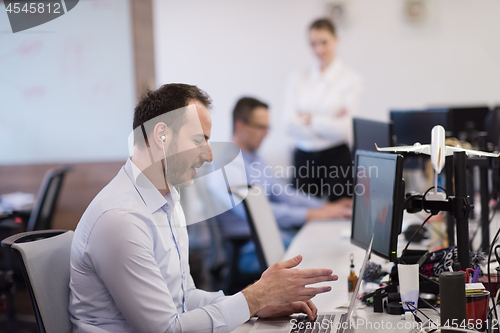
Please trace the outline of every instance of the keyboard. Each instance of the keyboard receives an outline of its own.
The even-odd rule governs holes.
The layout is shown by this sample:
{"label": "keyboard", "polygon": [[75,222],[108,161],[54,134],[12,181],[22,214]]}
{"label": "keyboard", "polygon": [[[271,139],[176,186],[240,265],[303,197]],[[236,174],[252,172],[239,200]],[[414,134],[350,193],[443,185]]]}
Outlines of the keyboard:
{"label": "keyboard", "polygon": [[[327,314],[325,315],[320,315],[313,321],[309,320],[306,315],[299,315],[295,324],[290,331],[290,333],[330,333],[331,331],[336,332],[337,330],[334,324],[335,314]],[[341,323],[345,315],[346,314],[342,314],[340,319]]]}

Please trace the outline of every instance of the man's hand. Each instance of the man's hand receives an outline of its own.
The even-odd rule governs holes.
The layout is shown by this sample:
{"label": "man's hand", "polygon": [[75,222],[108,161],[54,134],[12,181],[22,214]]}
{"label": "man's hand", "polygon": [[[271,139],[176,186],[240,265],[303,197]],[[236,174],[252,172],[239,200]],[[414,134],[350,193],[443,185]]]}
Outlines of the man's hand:
{"label": "man's hand", "polygon": [[269,306],[280,306],[299,301],[307,301],[317,294],[330,291],[332,287],[326,286],[316,288],[307,286],[321,282],[332,281],[336,281],[339,277],[332,274],[332,269],[291,269],[303,261],[300,255],[285,261],[275,263],[264,272],[259,280],[242,291],[247,301],[251,316],[255,315],[259,311]]}
{"label": "man's hand", "polygon": [[314,320],[317,316],[317,308],[311,300],[308,300],[304,302],[294,302],[282,305],[271,305],[264,308],[256,313],[257,316],[263,318],[279,317],[291,315],[295,313],[305,313],[310,320]]}
{"label": "man's hand", "polygon": [[352,208],[353,204],[353,200],[352,198],[344,197],[339,199],[334,202],[336,204],[343,205],[347,207]]}
{"label": "man's hand", "polygon": [[352,215],[352,206],[353,205],[349,206],[347,201],[327,203],[322,207],[318,209],[309,209],[306,219],[307,221],[316,220],[325,220],[339,218],[350,218]]}

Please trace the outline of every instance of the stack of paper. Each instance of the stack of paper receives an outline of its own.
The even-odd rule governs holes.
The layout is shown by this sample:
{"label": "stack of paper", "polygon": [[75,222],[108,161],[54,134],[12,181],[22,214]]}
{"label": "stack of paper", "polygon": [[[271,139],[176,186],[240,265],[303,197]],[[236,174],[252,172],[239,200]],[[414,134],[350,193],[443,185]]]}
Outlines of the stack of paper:
{"label": "stack of paper", "polygon": [[466,283],[465,286],[466,295],[478,294],[482,294],[485,289],[484,285],[481,283]]}
{"label": "stack of paper", "polygon": [[35,199],[35,195],[30,193],[14,192],[15,193],[4,194],[0,195],[0,205],[2,209],[6,211],[13,210],[21,210],[28,207],[33,204]]}

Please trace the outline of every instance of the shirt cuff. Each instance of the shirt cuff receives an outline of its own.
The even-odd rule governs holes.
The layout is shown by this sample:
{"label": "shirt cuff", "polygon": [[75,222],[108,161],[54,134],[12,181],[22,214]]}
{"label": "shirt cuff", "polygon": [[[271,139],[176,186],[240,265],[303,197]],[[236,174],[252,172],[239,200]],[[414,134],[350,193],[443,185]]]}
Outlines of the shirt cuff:
{"label": "shirt cuff", "polygon": [[316,197],[311,196],[311,197],[308,198],[308,208],[322,208],[325,204],[326,203],[322,200]]}
{"label": "shirt cuff", "polygon": [[228,332],[230,332],[237,328],[240,325],[244,323],[250,319],[250,314],[247,301],[245,297],[241,291],[236,294],[228,297],[222,301],[214,304],[219,310],[223,316],[227,324],[227,328]]}

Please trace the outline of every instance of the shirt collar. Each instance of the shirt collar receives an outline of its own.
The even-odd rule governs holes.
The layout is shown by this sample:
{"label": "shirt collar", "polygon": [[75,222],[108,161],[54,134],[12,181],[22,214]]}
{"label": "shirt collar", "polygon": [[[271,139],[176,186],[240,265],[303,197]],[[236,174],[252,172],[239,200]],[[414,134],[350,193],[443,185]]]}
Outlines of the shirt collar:
{"label": "shirt collar", "polygon": [[314,77],[318,78],[320,77],[325,78],[335,76],[341,70],[342,64],[341,60],[337,58],[335,58],[328,66],[323,72],[321,72],[321,68],[319,63],[317,63],[313,66],[312,71]]}
{"label": "shirt collar", "polygon": [[[125,171],[142,198],[151,213],[153,213],[159,209],[167,203],[166,199],[151,182],[131,160],[129,157],[124,167]],[[173,204],[174,206],[179,202],[180,198],[179,193],[175,187],[171,186],[170,191],[166,194],[171,196]]]}
{"label": "shirt collar", "polygon": [[244,158],[244,159],[252,161],[257,159],[257,155],[258,156],[256,152],[250,152],[243,149],[241,149],[242,154]]}

